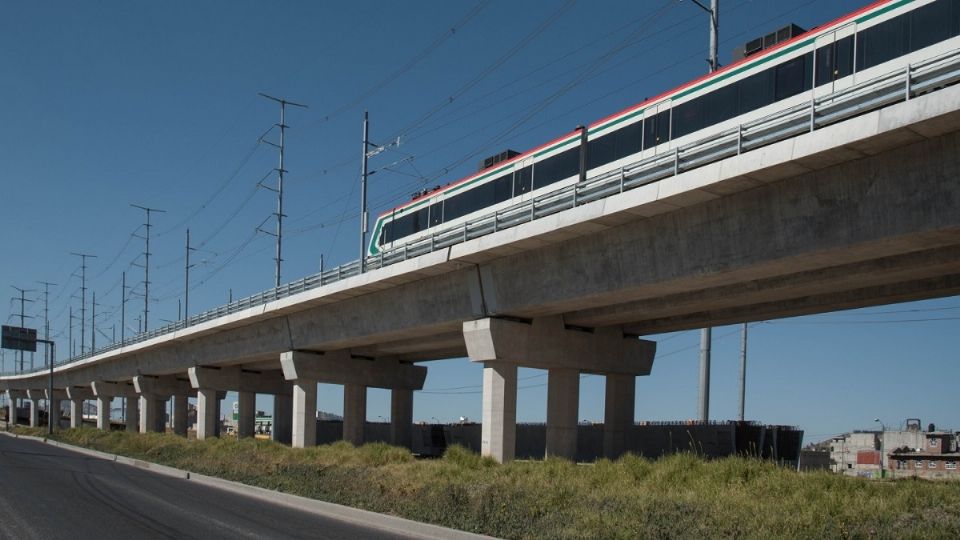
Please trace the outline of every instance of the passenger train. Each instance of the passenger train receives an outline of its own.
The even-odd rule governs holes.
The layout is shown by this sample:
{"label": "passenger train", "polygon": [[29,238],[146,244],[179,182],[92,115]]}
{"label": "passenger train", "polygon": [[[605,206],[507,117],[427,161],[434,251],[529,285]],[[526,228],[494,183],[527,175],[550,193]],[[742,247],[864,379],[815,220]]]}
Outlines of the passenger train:
{"label": "passenger train", "polygon": [[422,195],[379,216],[374,225],[368,251],[370,257],[429,236],[437,230],[453,227],[559,188],[683,146],[706,136],[811,100],[907,66],[918,61],[960,48],[960,0],[881,0],[837,20],[767,48],[748,55],[732,65],[567,134],[548,143],[488,167],[475,174]]}

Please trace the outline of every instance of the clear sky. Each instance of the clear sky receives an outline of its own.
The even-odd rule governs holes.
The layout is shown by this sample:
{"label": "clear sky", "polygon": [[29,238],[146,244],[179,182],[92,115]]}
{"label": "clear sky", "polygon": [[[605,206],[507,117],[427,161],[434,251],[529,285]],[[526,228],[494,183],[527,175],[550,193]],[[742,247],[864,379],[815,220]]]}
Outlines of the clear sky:
{"label": "clear sky", "polygon": [[[327,267],[356,259],[358,252],[358,176],[363,109],[371,112],[371,140],[385,143],[400,135],[400,146],[373,158],[370,198],[374,215],[405,201],[415,189],[445,183],[473,171],[479,159],[509,147],[521,151],[704,74],[707,66],[708,16],[689,1],[533,0],[371,2],[139,1],[82,3],[56,1],[0,3],[0,62],[5,71],[0,93],[0,226],[4,232],[0,284],[9,297],[27,287],[29,324],[42,328],[42,281],[54,282],[49,297],[51,332],[66,352],[70,305],[79,317],[80,259],[70,252],[94,253],[87,270],[88,295],[97,292],[97,344],[120,336],[121,271],[135,294],[127,304],[127,335],[136,331],[143,300],[143,213],[131,203],[166,210],[153,216],[150,328],[176,319],[184,288],[184,237],[189,226],[194,247],[189,311],[193,314],[273,286],[273,238],[255,229],[273,229],[274,193],[256,187],[259,180],[273,186],[277,149],[256,140],[278,120],[278,105],[257,96],[260,91],[310,106],[288,111],[284,282],[317,272],[322,256]],[[764,422],[799,425],[814,440],[854,428],[871,428],[876,417],[893,426],[910,417],[958,428],[952,383],[960,373],[957,355],[959,299],[949,299],[751,325],[747,417]],[[687,419],[697,416],[698,332],[662,336],[652,375],[637,381],[637,420]],[[723,0],[721,7],[721,63],[728,62],[733,46],[792,22],[809,29],[867,4],[865,0]],[[425,390],[415,397],[415,420],[479,418],[481,369],[462,359],[431,363]],[[736,327],[715,329],[711,417],[736,418],[739,344]],[[520,370],[519,421],[545,420],[545,372]],[[603,420],[603,380],[597,376],[582,379],[581,418]],[[322,385],[318,407],[338,414],[342,409],[342,389]],[[388,393],[370,390],[368,419],[389,416]],[[7,321],[18,324],[19,302],[9,303]],[[12,353],[3,355],[3,370],[12,369]],[[79,318],[72,332],[79,348]]]}

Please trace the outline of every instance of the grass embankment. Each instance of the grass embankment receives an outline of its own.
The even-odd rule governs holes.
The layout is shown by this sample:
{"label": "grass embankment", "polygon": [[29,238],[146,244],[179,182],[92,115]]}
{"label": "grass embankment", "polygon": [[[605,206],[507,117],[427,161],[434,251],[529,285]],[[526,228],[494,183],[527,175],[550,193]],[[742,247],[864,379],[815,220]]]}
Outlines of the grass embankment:
{"label": "grass embankment", "polygon": [[[960,533],[960,482],[876,481],[843,477],[827,473],[797,473],[765,462],[737,457],[707,462],[693,455],[678,455],[654,461],[634,456],[579,466],[563,460],[498,464],[458,447],[451,448],[441,460],[416,460],[406,450],[377,443],[355,448],[345,443],[300,450],[267,441],[219,439],[193,442],[173,435],[104,432],[87,428],[57,432],[54,437],[64,442],[304,496],[441,525],[508,538],[579,538],[754,537],[758,538],[955,537]],[[42,435],[38,430],[16,429],[23,433]]]}

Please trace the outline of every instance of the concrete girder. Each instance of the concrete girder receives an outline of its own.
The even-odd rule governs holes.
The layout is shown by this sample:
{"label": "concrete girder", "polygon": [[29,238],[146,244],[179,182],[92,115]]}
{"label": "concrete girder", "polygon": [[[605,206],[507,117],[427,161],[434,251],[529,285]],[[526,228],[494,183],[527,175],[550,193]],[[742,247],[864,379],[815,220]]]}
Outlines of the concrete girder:
{"label": "concrete girder", "polygon": [[191,386],[195,389],[215,389],[221,391],[233,391],[280,395],[289,395],[292,391],[291,385],[284,378],[282,372],[278,370],[262,371],[248,371],[236,366],[221,367],[197,366],[188,369]]}
{"label": "concrete girder", "polygon": [[[630,332],[643,321],[680,317],[692,313],[702,313],[761,303],[767,303],[816,295],[827,284],[855,290],[960,273],[960,244],[928,250],[799,272],[788,273],[716,287],[686,291],[666,295],[660,292],[646,298],[604,307],[571,312],[564,315],[564,320],[570,324],[589,327],[624,324]],[[878,295],[877,303],[887,303],[886,295]],[[866,298],[860,298],[853,304],[861,308]]]}
{"label": "concrete girder", "polygon": [[68,399],[73,400],[88,400],[93,399],[96,397],[93,392],[92,388],[89,386],[70,386],[65,389]]}
{"label": "concrete girder", "polygon": [[463,323],[463,329],[470,360],[478,362],[494,361],[515,363],[521,366],[544,369],[573,369],[583,372],[607,374],[612,373],[636,375],[650,375],[656,349],[656,343],[625,334],[621,328],[573,329],[565,327],[561,316],[533,319],[531,324],[503,319],[487,318]]}
{"label": "concrete girder", "polygon": [[427,373],[427,367],[411,365],[388,359],[360,359],[352,357],[349,351],[342,350],[323,353],[296,351],[289,351],[281,354],[281,364],[285,378],[289,380],[309,379],[317,382],[391,389],[396,388],[414,390],[421,390]]}
{"label": "concrete girder", "polygon": [[139,397],[137,392],[132,382],[120,382],[98,381],[94,381],[90,383],[94,396],[98,397],[103,396],[114,398],[115,397],[133,398],[135,399]]}
{"label": "concrete girder", "polygon": [[192,386],[189,379],[172,376],[160,376],[138,375],[133,377],[133,384],[135,389],[138,394],[147,394],[159,397],[169,397],[175,395],[192,396],[196,397],[196,391]]}
{"label": "concrete girder", "polygon": [[[52,399],[57,400],[64,400],[69,399],[65,389],[56,389],[56,387],[53,391]],[[51,400],[51,395],[49,389],[44,389],[43,391],[44,399]]]}

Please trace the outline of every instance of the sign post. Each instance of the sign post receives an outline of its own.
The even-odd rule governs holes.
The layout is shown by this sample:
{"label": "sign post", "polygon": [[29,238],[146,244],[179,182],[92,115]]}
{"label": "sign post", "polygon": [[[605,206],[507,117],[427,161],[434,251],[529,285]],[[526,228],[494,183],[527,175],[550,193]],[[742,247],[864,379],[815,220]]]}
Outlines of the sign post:
{"label": "sign post", "polygon": [[[37,339],[37,330],[28,328],[18,327],[3,325],[0,337],[0,347],[7,349],[36,352],[38,342],[48,345],[51,351],[50,355],[48,389],[48,434],[52,434],[54,413],[52,409],[53,397],[53,375],[55,360],[55,344],[53,340]],[[59,410],[56,415],[59,416]]]}

